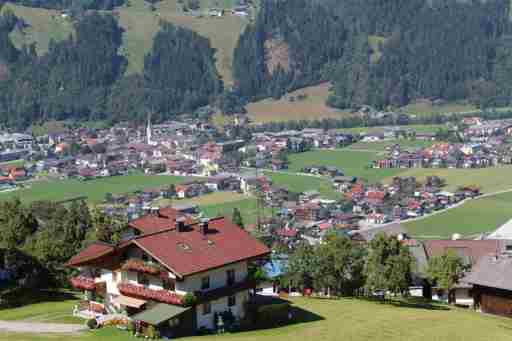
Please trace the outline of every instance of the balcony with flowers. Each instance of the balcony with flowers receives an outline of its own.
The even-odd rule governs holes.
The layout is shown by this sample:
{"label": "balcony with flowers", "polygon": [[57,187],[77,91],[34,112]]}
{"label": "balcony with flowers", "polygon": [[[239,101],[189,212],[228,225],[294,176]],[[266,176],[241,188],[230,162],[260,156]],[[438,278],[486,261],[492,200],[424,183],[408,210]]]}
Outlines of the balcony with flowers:
{"label": "balcony with flowers", "polygon": [[77,289],[91,291],[95,291],[96,289],[96,284],[94,279],[84,276],[77,276],[70,279],[70,281],[72,286]]}
{"label": "balcony with flowers", "polygon": [[118,284],[118,289],[121,294],[132,297],[141,299],[157,301],[159,302],[176,305],[184,305],[183,297],[171,291],[162,289],[150,289],[144,286],[123,282]]}
{"label": "balcony with flowers", "polygon": [[122,270],[129,271],[140,272],[145,273],[149,275],[156,276],[168,274],[159,264],[144,261],[140,259],[131,258],[127,260],[121,267]]}

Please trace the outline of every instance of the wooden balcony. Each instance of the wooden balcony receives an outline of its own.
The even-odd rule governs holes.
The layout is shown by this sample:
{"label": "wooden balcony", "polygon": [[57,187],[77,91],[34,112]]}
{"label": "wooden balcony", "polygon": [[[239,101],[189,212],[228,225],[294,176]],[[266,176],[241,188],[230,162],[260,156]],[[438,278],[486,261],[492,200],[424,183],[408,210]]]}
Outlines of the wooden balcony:
{"label": "wooden balcony", "polygon": [[165,303],[177,305],[183,305],[183,297],[171,291],[167,290],[160,290],[150,289],[146,287],[124,282],[118,284],[118,288],[121,294],[132,297],[147,300],[151,300],[160,302]]}
{"label": "wooden balcony", "polygon": [[86,277],[84,276],[78,276],[70,279],[71,284],[74,288],[83,290],[94,291],[96,290],[96,284],[93,278]]}

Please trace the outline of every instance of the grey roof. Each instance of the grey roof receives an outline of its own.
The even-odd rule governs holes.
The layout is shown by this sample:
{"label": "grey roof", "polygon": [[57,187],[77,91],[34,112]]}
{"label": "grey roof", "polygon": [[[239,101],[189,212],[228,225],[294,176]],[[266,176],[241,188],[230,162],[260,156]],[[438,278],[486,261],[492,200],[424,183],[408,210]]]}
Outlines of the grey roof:
{"label": "grey roof", "polygon": [[399,223],[395,223],[387,225],[360,230],[354,231],[354,233],[360,234],[366,241],[370,241],[374,239],[378,233],[383,233],[387,236],[396,236],[400,234],[406,234],[407,230]]}
{"label": "grey roof", "polygon": [[508,256],[495,257],[493,256],[488,256],[482,258],[473,269],[471,273],[462,280],[463,282],[471,284],[507,290],[512,290],[512,257]]}
{"label": "grey roof", "polygon": [[501,226],[487,237],[487,239],[512,239],[512,219],[511,219]]}

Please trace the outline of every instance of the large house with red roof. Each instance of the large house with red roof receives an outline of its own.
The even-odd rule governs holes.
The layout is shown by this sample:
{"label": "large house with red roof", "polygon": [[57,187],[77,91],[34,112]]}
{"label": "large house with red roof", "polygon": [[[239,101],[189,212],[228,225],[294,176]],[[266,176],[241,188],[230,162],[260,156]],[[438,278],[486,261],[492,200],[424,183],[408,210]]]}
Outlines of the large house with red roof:
{"label": "large house with red roof", "polygon": [[163,335],[179,335],[203,328],[213,329],[217,323],[214,316],[230,311],[238,319],[243,318],[250,297],[249,293],[254,284],[248,277],[249,262],[269,255],[270,249],[224,217],[197,222],[187,215],[170,208],[165,208],[133,221],[129,225],[130,229],[121,243],[114,245],[98,242],[91,245],[69,260],[67,265],[80,270],[80,275],[71,279],[72,286],[84,291],[86,299],[77,310],[83,309],[83,313],[106,314],[122,313],[141,323],[158,327]]}

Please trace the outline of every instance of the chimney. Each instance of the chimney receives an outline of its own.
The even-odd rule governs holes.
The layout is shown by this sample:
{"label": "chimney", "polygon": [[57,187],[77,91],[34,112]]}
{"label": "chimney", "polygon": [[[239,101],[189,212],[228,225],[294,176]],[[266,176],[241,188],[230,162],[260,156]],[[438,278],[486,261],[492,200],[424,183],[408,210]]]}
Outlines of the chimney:
{"label": "chimney", "polygon": [[201,234],[206,235],[208,233],[209,219],[205,218],[203,219],[201,219],[200,228],[200,230]]}
{"label": "chimney", "polygon": [[185,218],[183,217],[180,217],[176,218],[176,228],[178,232],[184,232],[185,228]]}

